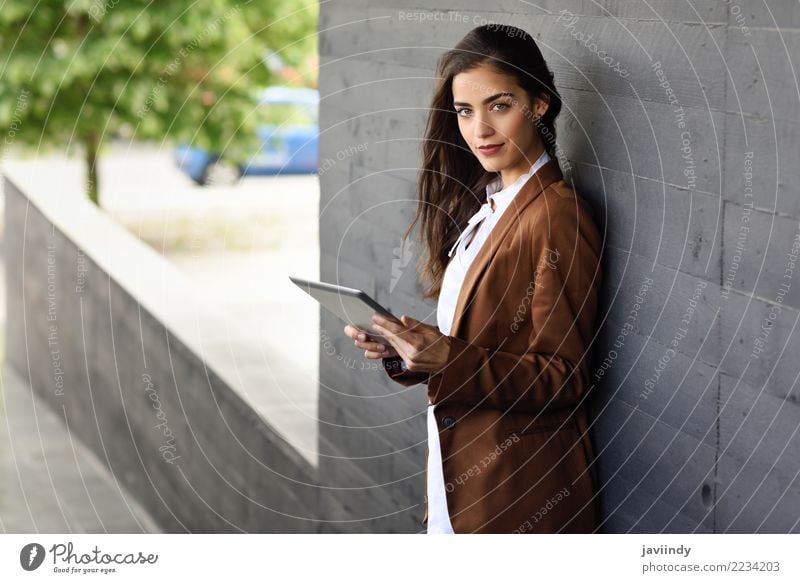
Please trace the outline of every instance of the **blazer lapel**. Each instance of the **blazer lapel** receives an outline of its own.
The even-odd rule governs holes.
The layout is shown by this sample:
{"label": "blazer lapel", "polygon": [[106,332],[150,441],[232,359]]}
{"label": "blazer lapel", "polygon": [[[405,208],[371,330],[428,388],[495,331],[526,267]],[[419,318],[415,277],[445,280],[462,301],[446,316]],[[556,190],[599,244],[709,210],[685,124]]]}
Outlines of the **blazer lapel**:
{"label": "blazer lapel", "polygon": [[513,225],[517,224],[520,213],[550,184],[562,178],[562,174],[556,162],[551,159],[531,176],[514,198],[509,206],[504,212],[477,254],[467,271],[460,290],[449,335],[458,336],[459,328],[468,305],[469,300],[477,283],[505,237]]}

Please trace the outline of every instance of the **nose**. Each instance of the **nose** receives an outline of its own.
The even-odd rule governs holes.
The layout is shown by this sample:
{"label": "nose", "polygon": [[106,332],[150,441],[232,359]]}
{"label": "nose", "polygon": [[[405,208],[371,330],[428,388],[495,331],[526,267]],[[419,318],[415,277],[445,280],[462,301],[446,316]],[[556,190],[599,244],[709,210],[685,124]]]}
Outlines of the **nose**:
{"label": "nose", "polygon": [[475,125],[475,137],[480,141],[484,140],[486,137],[491,136],[494,132],[493,127],[488,123],[478,118]]}

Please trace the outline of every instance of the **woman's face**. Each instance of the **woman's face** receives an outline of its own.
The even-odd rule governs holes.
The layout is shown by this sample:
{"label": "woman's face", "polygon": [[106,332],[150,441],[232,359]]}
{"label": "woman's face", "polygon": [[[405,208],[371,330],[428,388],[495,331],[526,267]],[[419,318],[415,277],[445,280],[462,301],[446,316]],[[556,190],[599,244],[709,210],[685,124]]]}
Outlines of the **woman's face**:
{"label": "woman's face", "polygon": [[[547,97],[531,100],[526,92],[509,76],[499,73],[489,66],[483,65],[455,75],[452,82],[453,103],[462,137],[483,166],[488,172],[500,172],[505,187],[529,170],[544,149],[534,122],[534,116],[541,116],[547,109]],[[493,149],[480,149],[490,145],[500,145]]]}

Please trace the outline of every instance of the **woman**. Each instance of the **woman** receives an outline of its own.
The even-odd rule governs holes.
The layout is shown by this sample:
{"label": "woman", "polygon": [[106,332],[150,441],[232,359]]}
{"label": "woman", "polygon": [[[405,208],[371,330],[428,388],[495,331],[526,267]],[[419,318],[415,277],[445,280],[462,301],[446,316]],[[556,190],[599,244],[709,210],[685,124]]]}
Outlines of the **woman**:
{"label": "woman", "polygon": [[589,389],[589,362],[601,279],[600,258],[602,242],[588,206],[562,178],[555,151],[555,119],[562,107],[552,76],[533,38],[518,27],[487,25],[472,30],[438,62],[438,79],[424,139],[424,161],[418,184],[418,209],[406,237],[418,220],[421,224],[420,237],[427,256],[419,273],[429,284],[424,297],[437,299],[437,328],[404,315],[397,324],[375,315],[372,328],[386,338],[388,346],[374,341],[365,332],[348,325],[344,330],[369,359],[381,358],[390,378],[406,386],[425,382],[429,401],[426,514],[428,533],[595,532],[600,521],[597,479],[585,400]]}

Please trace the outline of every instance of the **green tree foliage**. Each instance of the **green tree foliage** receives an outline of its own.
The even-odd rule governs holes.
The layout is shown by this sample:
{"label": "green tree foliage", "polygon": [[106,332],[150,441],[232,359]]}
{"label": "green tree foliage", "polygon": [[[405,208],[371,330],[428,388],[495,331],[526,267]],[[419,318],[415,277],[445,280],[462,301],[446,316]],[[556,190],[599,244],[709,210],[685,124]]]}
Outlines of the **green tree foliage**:
{"label": "green tree foliage", "polygon": [[[308,0],[290,2],[271,0],[209,0],[157,2],[153,0],[4,0],[0,9],[0,133],[0,149],[13,144],[32,146],[38,151],[52,147],[81,150],[87,165],[87,193],[94,202],[98,203],[97,157],[104,140],[120,132],[138,139],[172,139],[223,152],[228,158],[239,161],[255,148],[254,113],[256,91],[277,81],[263,62],[269,48],[291,67],[301,66],[316,49],[316,4]],[[298,79],[296,85],[315,85],[315,79]]]}

